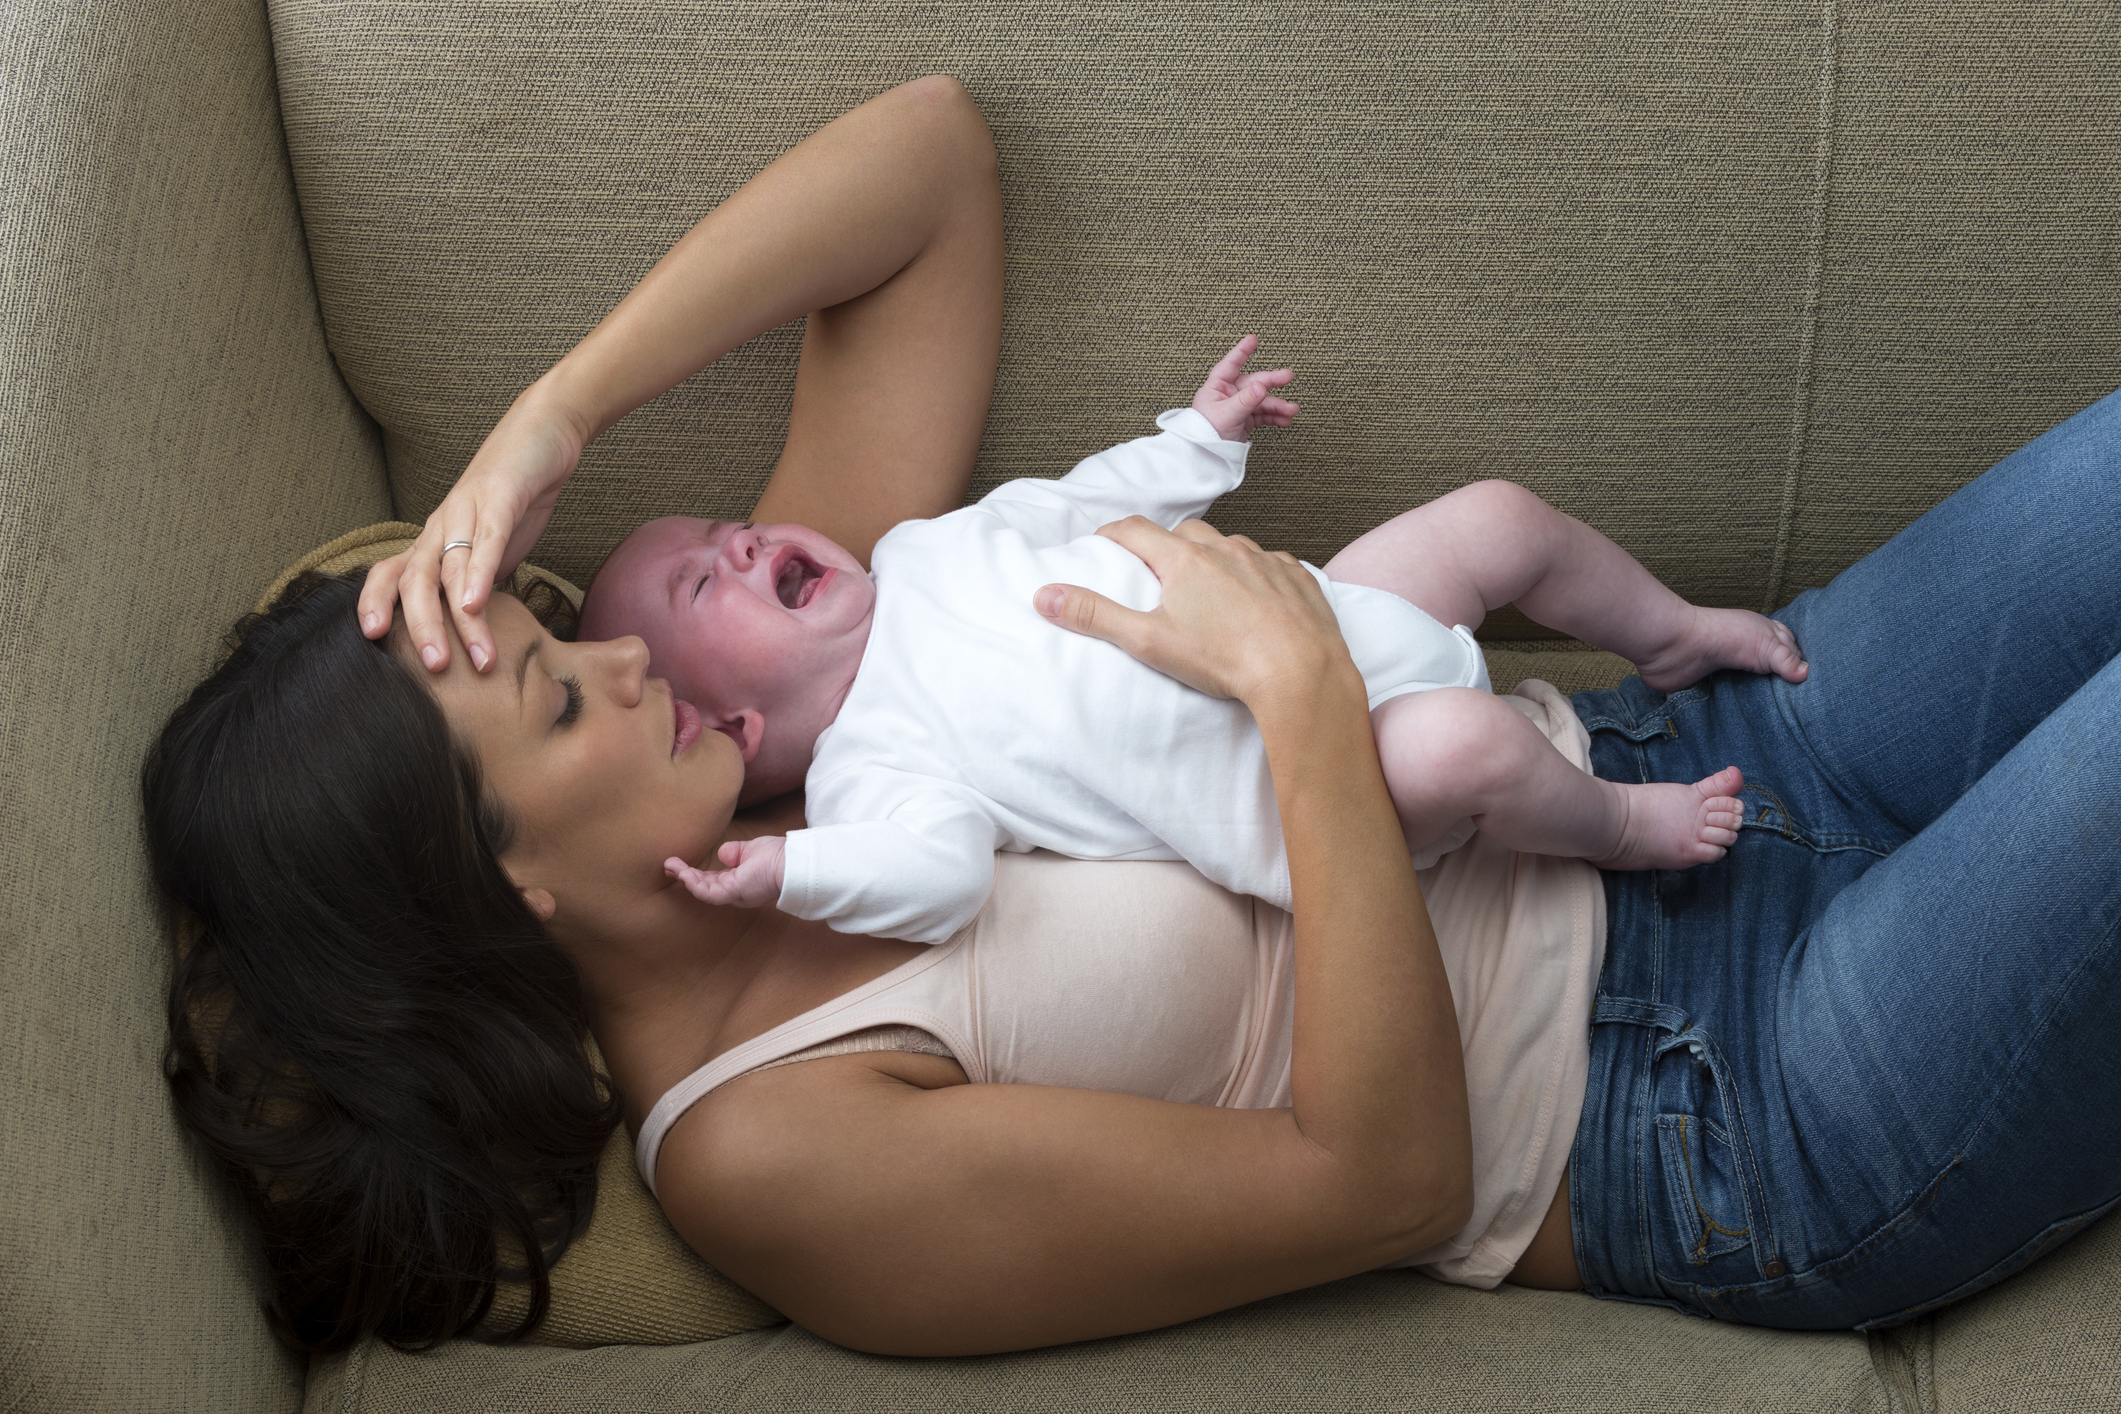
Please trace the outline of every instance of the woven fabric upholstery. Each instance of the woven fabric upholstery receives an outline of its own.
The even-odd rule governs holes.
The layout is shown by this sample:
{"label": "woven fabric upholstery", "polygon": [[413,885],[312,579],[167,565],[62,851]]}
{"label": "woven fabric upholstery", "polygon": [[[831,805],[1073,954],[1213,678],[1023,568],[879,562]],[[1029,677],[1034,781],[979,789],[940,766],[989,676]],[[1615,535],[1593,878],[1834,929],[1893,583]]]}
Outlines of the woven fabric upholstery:
{"label": "woven fabric upholstery", "polygon": [[1938,1414],[1975,1414],[1979,1411],[2010,1410],[2025,1414],[2079,1414],[2083,1411],[2121,1409],[2121,1255],[2121,1217],[2111,1216],[1973,1302],[1940,1310],[1932,1319],[1934,1340],[1914,1347],[1907,1362],[1907,1380]]}
{"label": "woven fabric upholstery", "polygon": [[299,1402],[301,1368],[267,1334],[246,1230],[177,1134],[159,1065],[168,944],[149,897],[140,845],[138,771],[148,739],[213,660],[216,643],[276,569],[309,546],[387,511],[379,441],[330,366],[279,126],[263,9],[232,0],[14,0],[0,9],[0,175],[0,675],[8,703],[0,720],[0,1163],[0,1405],[14,1414],[286,1410]]}
{"label": "woven fabric upholstery", "polygon": [[596,1412],[766,1414],[816,1410],[965,1411],[1246,1411],[1250,1414],[1403,1414],[1411,1410],[1520,1411],[1544,1414],[1637,1414],[1648,1409],[1889,1411],[1864,1338],[1850,1333],[1794,1337],[1562,1293],[1452,1288],[1413,1273],[1379,1273],[1281,1297],[1165,1330],[1041,1351],[963,1360],[895,1360],[853,1355],[790,1325],[691,1347],[609,1347],[581,1352],[458,1345],[438,1355],[402,1355],[374,1343],[318,1366],[304,1414]]}
{"label": "woven fabric upholstery", "polygon": [[[1821,581],[2003,452],[2120,383],[2121,57],[2111,3],[2057,0],[1970,9],[1933,0],[1540,5],[1169,6],[957,0],[483,0],[477,5],[379,0],[14,0],[0,15],[0,663],[11,685],[0,727],[0,1188],[0,1405],[11,1411],[292,1409],[302,1373],[266,1337],[243,1229],[176,1135],[158,1071],[165,948],[138,859],[136,773],[143,745],[277,567],[355,525],[426,513],[514,393],[584,332],[695,217],[809,129],[893,82],[940,68],[964,77],[996,127],[1010,212],[1011,270],[1004,363],[975,486],[1059,470],[1183,398],[1227,340],[1250,328],[1302,372],[1303,425],[1262,439],[1254,480],[1218,519],[1315,559],[1404,506],[1476,477],[1506,474],[1603,527],[1696,599],[1759,606]],[[785,1326],[685,1348],[361,1350],[313,1370],[312,1410],[971,1408],[2080,1409],[2116,1401],[2115,1220],[1987,1295],[1876,1339],[1755,1332],[1564,1295],[1450,1290],[1410,1274],[1368,1276],[1141,1337],[969,1362],[867,1360]],[[779,447],[798,333],[773,331],[614,430],[591,451],[538,558],[580,584],[623,531],[653,513],[745,511]],[[1495,655],[1498,685],[1529,672],[1572,688],[1611,676],[1600,656],[1541,645]]]}
{"label": "woven fabric upholstery", "polygon": [[[1015,475],[1056,473],[1186,397],[1213,356],[1248,328],[1300,371],[1301,425],[1262,439],[1251,482],[1217,518],[1316,560],[1389,514],[1471,479],[1504,474],[1599,525],[1696,600],[1758,607],[1825,578],[1996,455],[2121,382],[2116,223],[2085,219],[2121,171],[2121,79],[2110,8],[2044,2],[1977,25],[1957,6],[1707,1],[1646,6],[1057,6],[1043,3],[819,4],[789,0],[640,0],[590,7],[272,2],[288,130],[335,356],[385,433],[399,515],[424,516],[514,394],[584,332],[691,222],[802,134],[892,83],[937,68],[962,76],[989,115],[1000,149],[1012,256],[1003,365],[974,490]],[[779,451],[797,340],[794,327],[766,335],[606,434],[563,501],[539,558],[580,584],[622,533],[650,514],[745,512]]]}
{"label": "woven fabric upholstery", "polygon": [[1802,453],[1780,595],[1825,582],[1977,471],[2121,384],[2121,219],[2121,8],[2076,0],[1968,8],[1923,0],[1828,5],[1834,24],[1833,122],[1823,154],[1829,168],[1812,352],[1802,394]]}

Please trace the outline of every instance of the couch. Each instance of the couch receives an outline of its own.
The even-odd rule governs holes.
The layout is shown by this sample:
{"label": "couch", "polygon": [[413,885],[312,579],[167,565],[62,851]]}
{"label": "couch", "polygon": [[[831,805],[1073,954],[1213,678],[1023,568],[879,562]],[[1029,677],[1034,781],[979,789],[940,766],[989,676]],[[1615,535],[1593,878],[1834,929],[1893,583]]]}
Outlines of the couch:
{"label": "couch", "polygon": [[[135,786],[144,744],[277,570],[354,526],[425,515],[513,394],[576,339],[692,220],[809,129],[896,81],[940,69],[962,77],[991,119],[1001,156],[1011,260],[1004,356],[974,488],[1045,473],[1142,429],[1240,331],[1300,370],[1303,424],[1263,444],[1217,521],[1314,559],[1396,510],[1475,478],[1506,475],[1600,526],[1695,600],[1768,609],[1831,576],[2004,453],[2121,383],[2121,16],[2096,0],[1964,8],[1919,0],[1155,4],[1118,0],[19,0],[0,12],[0,251],[0,841],[0,1183],[0,1409],[50,1411],[1478,1409],[2076,1410],[2121,1406],[2121,1219],[2110,1219],[1991,1291],[1891,1332],[1792,1335],[1567,1294],[1452,1289],[1407,1272],[1366,1275],[1142,1336],[973,1361],[883,1360],[842,1351],[787,1325],[692,1345],[568,1348],[455,1341],[416,1355],[374,1344],[308,1363],[276,1347],[259,1312],[256,1256],[238,1214],[175,1127],[158,1067],[169,938],[144,877]],[[627,526],[655,513],[741,513],[777,453],[799,331],[767,333],[620,425],[591,449],[536,558],[579,584]],[[1498,688],[1533,674],[1572,688],[1613,680],[1619,664],[1502,614],[1485,629]]]}

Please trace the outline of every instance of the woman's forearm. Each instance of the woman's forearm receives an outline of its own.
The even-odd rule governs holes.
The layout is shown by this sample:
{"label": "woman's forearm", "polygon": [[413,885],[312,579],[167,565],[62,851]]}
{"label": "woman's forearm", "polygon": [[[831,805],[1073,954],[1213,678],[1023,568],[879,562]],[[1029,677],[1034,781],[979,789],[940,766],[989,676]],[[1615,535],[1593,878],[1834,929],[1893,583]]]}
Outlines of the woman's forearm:
{"label": "woman's forearm", "polygon": [[842,116],[779,158],[694,226],[581,342],[524,394],[564,420],[585,445],[635,408],[666,391],[756,334],[818,309],[840,304],[879,286],[922,254],[967,185],[967,173],[993,172],[992,140],[963,89],[949,79],[929,78],[901,86]]}
{"label": "woman's forearm", "polygon": [[1330,672],[1250,702],[1267,747],[1286,842],[1295,919],[1295,1025],[1291,1081],[1296,1122],[1349,1176],[1348,1200],[1397,1216],[1409,1253],[1456,1232],[1471,1204],[1470,1132],[1460,1039],[1449,984],[1393,806],[1383,784],[1360,677],[1343,654]]}
{"label": "woman's forearm", "polygon": [[1471,1206],[1471,1140],[1461,1047],[1449,983],[1377,755],[1363,682],[1312,572],[1292,558],[1190,521],[1168,532],[1137,515],[1098,532],[1142,558],[1163,585],[1163,602],[1154,612],[1133,611],[1076,585],[1046,585],[1033,596],[1037,611],[1075,632],[1103,639],[1193,688],[1246,704],[1264,740],[1283,831],[1293,894],[1295,995],[1291,1081],[1295,1123],[1318,1165],[1303,1182],[1305,1201],[1333,1208],[1330,1226],[1357,1270],[1415,1252],[1463,1227]]}

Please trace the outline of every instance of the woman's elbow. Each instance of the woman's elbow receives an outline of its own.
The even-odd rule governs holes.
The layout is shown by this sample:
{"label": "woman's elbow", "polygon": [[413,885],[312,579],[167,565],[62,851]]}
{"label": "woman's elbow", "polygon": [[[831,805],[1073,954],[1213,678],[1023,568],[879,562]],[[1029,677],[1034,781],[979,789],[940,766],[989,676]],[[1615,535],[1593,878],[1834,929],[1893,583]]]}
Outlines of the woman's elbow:
{"label": "woman's elbow", "polygon": [[976,101],[962,82],[952,75],[936,72],[902,84],[898,90],[925,128],[969,169],[982,175],[991,175],[999,169],[993,135]]}
{"label": "woman's elbow", "polygon": [[1387,1240],[1397,1259],[1427,1250],[1460,1234],[1473,1218],[1474,1194],[1470,1163],[1451,1165],[1425,1165],[1421,1173],[1395,1186],[1394,1199],[1382,1213],[1388,1229]]}

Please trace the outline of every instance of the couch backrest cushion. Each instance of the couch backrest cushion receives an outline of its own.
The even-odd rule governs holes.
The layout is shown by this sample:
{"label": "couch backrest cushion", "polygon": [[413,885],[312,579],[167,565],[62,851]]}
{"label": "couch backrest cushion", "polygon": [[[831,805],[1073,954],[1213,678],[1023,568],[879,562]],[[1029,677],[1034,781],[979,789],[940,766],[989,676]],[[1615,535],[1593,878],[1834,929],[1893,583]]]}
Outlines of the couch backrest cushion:
{"label": "couch backrest cushion", "polygon": [[[2053,0],[1978,15],[1938,4],[1288,7],[819,4],[786,0],[646,0],[618,7],[516,3],[349,7],[332,0],[271,0],[288,132],[333,352],[385,434],[398,515],[424,517],[515,393],[567,349],[698,216],[807,131],[893,83],[935,69],[961,76],[986,110],[1001,149],[1011,260],[1005,353],[975,490],[1019,474],[1054,474],[1182,400],[1236,333],[1261,331],[1265,357],[1299,368],[1303,424],[1268,441],[1218,519],[1316,559],[1405,506],[1484,475],[1517,479],[1611,532],[1689,595],[1757,607],[1824,579],[2005,451],[2121,383],[2121,229],[2107,219],[2121,174],[2121,80],[2110,10]],[[795,328],[770,333],[621,425],[592,448],[537,557],[580,584],[624,531],[651,514],[745,512],[779,450],[797,341]]]}
{"label": "couch backrest cushion", "polygon": [[301,1368],[273,1343],[259,1308],[251,1239],[177,1133],[160,1067],[168,945],[146,886],[137,777],[145,747],[173,706],[212,663],[217,642],[280,566],[312,545],[388,511],[378,438],[330,365],[279,125],[265,13],[245,0],[19,0],[0,8],[0,179],[0,682],[0,1072],[8,1082],[0,1113],[0,1404],[13,1411],[262,1411],[295,1407]]}

